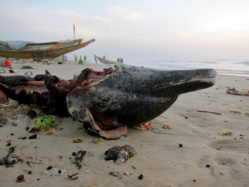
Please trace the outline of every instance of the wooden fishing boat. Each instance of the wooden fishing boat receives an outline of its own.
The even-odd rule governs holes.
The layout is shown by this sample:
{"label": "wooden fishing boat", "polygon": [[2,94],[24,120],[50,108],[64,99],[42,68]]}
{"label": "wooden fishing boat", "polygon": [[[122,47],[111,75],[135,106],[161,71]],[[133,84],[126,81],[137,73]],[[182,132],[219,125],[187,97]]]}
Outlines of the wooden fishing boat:
{"label": "wooden fishing boat", "polygon": [[100,57],[96,56],[99,61],[105,64],[121,64],[121,62],[108,60]]}
{"label": "wooden fishing boat", "polygon": [[13,58],[32,59],[36,58],[38,59],[42,59],[55,58],[65,54],[76,50],[82,48],[95,41],[95,39],[92,39],[82,43],[82,39],[76,39],[78,40],[59,41],[55,42],[41,43],[30,43],[19,49],[14,50],[1,50],[0,52],[0,56],[2,56],[8,58]]}

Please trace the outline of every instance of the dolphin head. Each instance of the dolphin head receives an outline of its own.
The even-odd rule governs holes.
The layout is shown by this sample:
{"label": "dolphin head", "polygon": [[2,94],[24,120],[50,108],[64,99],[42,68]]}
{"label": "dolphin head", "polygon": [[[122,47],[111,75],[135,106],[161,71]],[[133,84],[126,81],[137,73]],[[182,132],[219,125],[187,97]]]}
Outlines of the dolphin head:
{"label": "dolphin head", "polygon": [[211,87],[215,82],[216,71],[212,69],[182,70],[165,71],[121,65],[115,67],[115,70],[109,71],[106,73],[95,72],[91,70],[88,70],[87,80],[79,87],[78,87],[68,94],[67,99],[67,104],[69,112],[74,118],[82,122],[87,130],[92,133],[110,139],[115,139],[126,133],[126,126],[131,127],[142,124],[151,120],[158,116],[168,109],[176,100],[179,95],[185,93]]}

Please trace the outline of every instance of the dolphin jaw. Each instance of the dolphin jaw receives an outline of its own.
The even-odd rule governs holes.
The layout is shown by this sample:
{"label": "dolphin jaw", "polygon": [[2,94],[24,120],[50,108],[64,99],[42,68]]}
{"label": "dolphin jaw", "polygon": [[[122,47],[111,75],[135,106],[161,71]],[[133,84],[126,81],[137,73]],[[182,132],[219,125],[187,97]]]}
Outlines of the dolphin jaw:
{"label": "dolphin jaw", "polygon": [[[94,115],[92,114],[91,110],[88,109],[89,114],[91,123],[91,129],[90,126],[87,130],[106,139],[117,139],[121,137],[122,136],[127,134],[127,126],[116,127],[115,129],[105,130],[101,128],[102,125],[94,119]],[[113,126],[112,127],[116,125],[109,124]],[[114,120],[112,119],[112,121],[116,121]]]}

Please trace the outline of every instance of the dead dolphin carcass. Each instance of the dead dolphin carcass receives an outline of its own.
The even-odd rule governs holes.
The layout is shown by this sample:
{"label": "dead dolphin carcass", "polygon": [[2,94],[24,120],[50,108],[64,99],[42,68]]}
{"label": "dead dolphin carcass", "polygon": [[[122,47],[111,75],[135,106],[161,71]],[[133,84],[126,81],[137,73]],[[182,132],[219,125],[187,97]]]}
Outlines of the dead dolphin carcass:
{"label": "dead dolphin carcass", "polygon": [[44,75],[40,75],[33,78],[21,76],[11,76],[17,80],[8,81],[9,77],[0,76],[0,88],[7,96],[27,104],[36,104],[46,112],[64,116],[70,114],[77,120],[83,123],[84,128],[90,133],[96,135],[109,139],[115,139],[127,133],[127,127],[131,127],[142,124],[155,118],[168,109],[177,99],[180,94],[207,88],[213,85],[215,81],[216,71],[212,69],[182,70],[164,71],[121,65],[114,68],[105,69],[102,71],[95,71],[89,68],[85,69],[77,76],[70,80],[64,80],[52,75],[48,72]]}

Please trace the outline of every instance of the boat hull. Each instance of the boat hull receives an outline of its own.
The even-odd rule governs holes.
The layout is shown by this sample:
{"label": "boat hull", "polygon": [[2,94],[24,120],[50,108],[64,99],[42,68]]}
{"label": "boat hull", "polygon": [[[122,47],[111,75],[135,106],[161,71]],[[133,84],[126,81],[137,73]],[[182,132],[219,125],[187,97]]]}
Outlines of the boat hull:
{"label": "boat hull", "polygon": [[107,60],[103,58],[96,56],[98,60],[102,63],[107,64],[122,64],[119,62],[115,61]]}
{"label": "boat hull", "polygon": [[59,43],[61,42],[55,43],[51,42],[51,43],[28,44],[22,48],[21,48],[17,50],[10,50],[0,51],[0,56],[3,56],[7,58],[15,58],[28,59],[32,59],[36,58],[40,59],[55,58],[65,54],[76,50],[84,47],[95,41],[95,39],[92,39],[88,41],[81,43],[82,39],[78,39],[80,40],[76,40],[73,42],[65,42]]}

